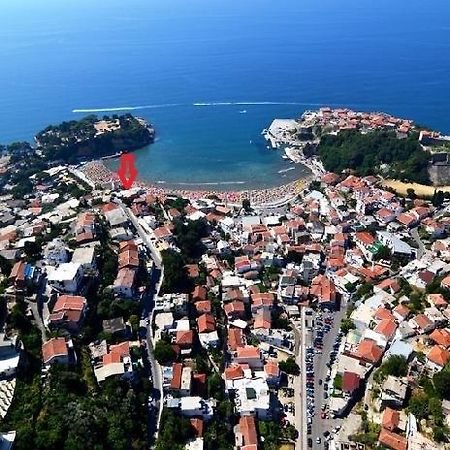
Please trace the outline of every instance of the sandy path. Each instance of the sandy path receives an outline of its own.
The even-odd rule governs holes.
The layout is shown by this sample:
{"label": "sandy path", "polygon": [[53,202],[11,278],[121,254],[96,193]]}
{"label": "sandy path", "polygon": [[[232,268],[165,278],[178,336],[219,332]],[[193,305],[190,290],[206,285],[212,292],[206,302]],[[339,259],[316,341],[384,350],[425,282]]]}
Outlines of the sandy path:
{"label": "sandy path", "polygon": [[420,197],[429,197],[433,196],[434,192],[438,190],[445,192],[450,192],[450,186],[429,186],[416,183],[408,183],[395,180],[384,180],[382,185],[393,189],[398,193],[403,195],[407,195],[407,189],[414,189],[415,193]]}

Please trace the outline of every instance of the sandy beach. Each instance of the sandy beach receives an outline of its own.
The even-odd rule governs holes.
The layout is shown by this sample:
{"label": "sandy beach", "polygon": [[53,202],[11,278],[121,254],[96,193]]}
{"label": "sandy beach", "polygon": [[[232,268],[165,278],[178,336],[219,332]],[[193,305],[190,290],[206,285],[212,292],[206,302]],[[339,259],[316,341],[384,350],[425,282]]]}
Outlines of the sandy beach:
{"label": "sandy beach", "polygon": [[[157,196],[162,196],[175,195],[193,200],[202,198],[215,197],[230,205],[237,204],[241,204],[244,199],[249,199],[252,205],[276,205],[286,203],[302,192],[308,185],[314,176],[312,175],[296,181],[268,189],[233,191],[196,190],[163,188],[147,182],[136,181],[134,186],[139,186],[146,189],[151,194]],[[112,188],[114,184],[120,183],[117,174],[111,171],[104,165],[102,161],[91,161],[78,168],[93,184],[105,187],[110,184]]]}

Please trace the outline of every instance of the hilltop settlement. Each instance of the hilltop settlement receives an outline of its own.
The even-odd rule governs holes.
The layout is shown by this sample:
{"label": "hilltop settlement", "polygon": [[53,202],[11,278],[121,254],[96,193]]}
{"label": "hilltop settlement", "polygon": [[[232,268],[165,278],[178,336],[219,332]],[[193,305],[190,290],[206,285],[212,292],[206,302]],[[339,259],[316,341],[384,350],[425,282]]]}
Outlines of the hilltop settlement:
{"label": "hilltop settlement", "polygon": [[[383,188],[379,170],[403,172],[394,156],[388,164],[383,138],[388,140],[395,156],[417,144],[417,127],[411,122],[380,115],[323,109],[290,124],[278,122],[266,131],[274,146],[284,146],[310,166],[315,176],[297,190],[277,188],[278,202],[269,196],[164,191],[141,183],[123,191],[117,181],[90,176],[85,164],[64,161],[67,149],[63,136],[51,128],[38,135],[36,148],[22,142],[3,148],[0,207],[0,288],[1,304],[0,355],[0,448],[31,449],[216,449],[445,450],[450,442],[450,200],[441,190],[429,199],[418,198],[412,189],[405,198]],[[373,145],[366,153],[377,170],[367,174],[364,161],[330,172],[330,149],[338,147],[344,156],[351,153],[348,139]],[[129,119],[91,119],[97,134],[108,134]],[[86,142],[78,135],[76,145],[84,159]],[[51,144],[58,149],[56,161],[49,157]]]}

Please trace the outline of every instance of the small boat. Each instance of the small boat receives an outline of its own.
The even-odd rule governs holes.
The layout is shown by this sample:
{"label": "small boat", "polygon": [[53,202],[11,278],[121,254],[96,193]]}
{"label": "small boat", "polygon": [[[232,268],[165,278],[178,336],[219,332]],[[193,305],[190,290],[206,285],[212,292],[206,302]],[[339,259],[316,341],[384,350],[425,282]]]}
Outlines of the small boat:
{"label": "small boat", "polygon": [[240,110],[239,113],[242,114],[246,114],[247,112],[247,110]]}

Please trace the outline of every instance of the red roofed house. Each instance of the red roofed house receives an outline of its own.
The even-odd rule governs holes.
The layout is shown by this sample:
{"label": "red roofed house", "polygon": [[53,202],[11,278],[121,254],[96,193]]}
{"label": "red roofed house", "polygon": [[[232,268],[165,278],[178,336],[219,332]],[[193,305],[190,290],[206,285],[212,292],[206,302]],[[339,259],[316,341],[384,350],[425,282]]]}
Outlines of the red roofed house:
{"label": "red roofed house", "polygon": [[442,329],[435,329],[429,336],[429,338],[437,344],[445,348],[446,348],[450,347],[450,331],[446,328]]}
{"label": "red roofed house", "polygon": [[243,347],[238,347],[236,351],[234,357],[232,361],[238,364],[248,364],[250,368],[255,369],[261,369],[263,366],[263,362],[260,351],[257,347],[251,346],[245,346]]}
{"label": "red roofed house", "polygon": [[434,345],[427,355],[427,365],[433,370],[437,371],[442,369],[446,364],[450,358],[450,352],[443,347],[438,345]]}
{"label": "red roofed house", "polygon": [[320,308],[334,309],[336,305],[337,296],[336,289],[334,282],[324,275],[318,275],[312,280],[312,284],[310,290],[310,295],[317,299]]}
{"label": "red roofed house", "polygon": [[266,380],[269,385],[275,385],[275,386],[279,385],[281,378],[281,372],[280,370],[277,362],[272,361],[268,360],[264,366],[264,370],[266,374],[267,379]]}
{"label": "red roofed house", "polygon": [[388,343],[394,336],[397,328],[397,327],[396,323],[392,320],[388,319],[382,319],[377,325],[374,330],[374,332],[379,334],[385,338]]}
{"label": "red roofed house", "polygon": [[180,348],[182,356],[183,355],[189,355],[191,351],[193,345],[194,337],[194,333],[191,329],[187,331],[178,331],[176,332],[175,341],[174,343]]}
{"label": "red roofed house", "polygon": [[196,285],[192,294],[192,299],[194,302],[207,300],[208,296],[207,295],[207,290],[204,286]]}
{"label": "red roofed house", "polygon": [[391,408],[387,407],[384,412],[382,422],[383,429],[384,428],[392,432],[397,430],[399,426],[400,422],[400,413],[397,411]]}
{"label": "red roofed house", "polygon": [[265,308],[272,309],[272,308],[274,304],[274,295],[271,293],[260,293],[252,295],[252,305],[251,307],[252,313],[257,313],[258,309]]}
{"label": "red roofed house", "polygon": [[434,329],[435,325],[428,317],[423,314],[418,314],[410,320],[411,324],[412,324],[413,328],[417,330],[417,332],[421,334],[430,332]]}
{"label": "red roofed house", "polygon": [[228,338],[227,343],[229,352],[233,352],[236,351],[238,347],[243,347],[244,345],[243,332],[241,329],[237,328],[230,328],[228,331]]}
{"label": "red roofed house", "polygon": [[252,416],[242,416],[239,421],[238,430],[239,428],[239,438],[237,439],[239,443],[238,447],[242,450],[258,450],[258,438],[257,434],[255,418]]}
{"label": "red roofed house", "polygon": [[9,278],[12,282],[14,285],[15,289],[23,289],[25,286],[25,268],[26,264],[22,261],[17,261],[14,265],[11,271]]}
{"label": "red roofed house", "polygon": [[244,377],[244,372],[242,366],[237,364],[233,364],[226,368],[225,369],[224,374],[225,380],[233,380],[240,379]]}
{"label": "red roofed house", "polygon": [[197,301],[194,305],[195,308],[197,313],[199,314],[210,313],[212,308],[211,301],[209,300],[206,300],[202,301]]}
{"label": "red roofed house", "polygon": [[434,306],[439,309],[447,307],[448,303],[445,299],[442,294],[431,294],[427,295],[427,301],[433,306]]}
{"label": "red roofed house", "polygon": [[55,363],[67,365],[69,364],[69,350],[68,345],[64,337],[59,337],[57,338],[53,338],[49,340],[42,345],[42,349],[43,361],[45,365],[53,364]]}
{"label": "red roofed house", "polygon": [[352,395],[356,392],[357,392],[360,386],[360,377],[359,375],[352,372],[345,371],[342,378],[342,391],[351,395]]}
{"label": "red roofed house", "polygon": [[60,295],[53,308],[52,314],[49,317],[50,326],[64,328],[71,332],[77,332],[79,329],[84,318],[84,315],[87,303],[86,298],[81,296],[65,295]]}
{"label": "red roofed house", "polygon": [[397,221],[401,223],[403,225],[409,228],[410,228],[417,224],[418,222],[417,218],[414,215],[406,213],[403,213],[398,216]]}
{"label": "red roofed house", "polygon": [[356,351],[355,355],[357,358],[375,365],[379,362],[383,354],[383,349],[377,346],[376,342],[370,339],[364,338],[360,343]]}
{"label": "red roofed house", "polygon": [[207,333],[212,332],[216,330],[215,321],[214,317],[210,314],[202,314],[197,320],[198,328],[198,332],[201,333]]}
{"label": "red roofed house", "polygon": [[179,363],[174,363],[172,367],[172,372],[173,376],[170,385],[170,391],[178,396],[188,396],[191,394],[192,376],[192,369],[189,367],[183,367],[183,364]]}
{"label": "red roofed house", "polygon": [[387,447],[393,450],[407,450],[407,439],[402,436],[398,434],[392,432],[384,428],[382,428],[378,438],[378,442]]}
{"label": "red roofed house", "polygon": [[225,313],[227,316],[228,320],[232,320],[241,319],[245,320],[246,316],[245,307],[244,303],[241,301],[236,300],[229,303],[225,304],[223,310],[224,308]]}
{"label": "red roofed house", "polygon": [[195,431],[195,437],[197,438],[201,438],[203,437],[204,425],[203,419],[197,418],[191,418],[190,421],[190,423],[192,427]]}

